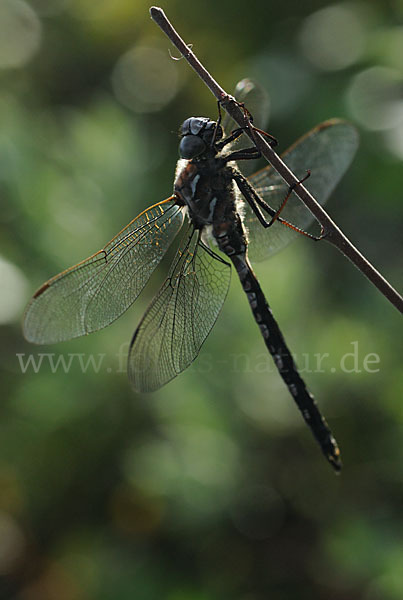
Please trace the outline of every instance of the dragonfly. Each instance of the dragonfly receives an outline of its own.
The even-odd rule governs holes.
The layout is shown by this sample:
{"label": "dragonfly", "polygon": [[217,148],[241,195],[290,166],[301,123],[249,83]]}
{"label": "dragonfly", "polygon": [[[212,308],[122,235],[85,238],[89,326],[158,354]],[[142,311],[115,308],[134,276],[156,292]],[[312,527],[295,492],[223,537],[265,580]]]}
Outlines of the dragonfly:
{"label": "dragonfly", "polygon": [[[244,129],[238,127],[225,134],[220,117],[215,121],[205,117],[189,117],[180,126],[179,156],[172,195],[142,212],[100,250],[76,265],[51,278],[36,291],[25,310],[23,329],[26,340],[38,344],[57,343],[94,332],[109,325],[126,311],[138,297],[175,239],[177,246],[167,277],[148,307],[132,337],[128,357],[128,376],[133,388],[139,392],[153,392],[169,382],[193,362],[218,318],[229,289],[232,265],[234,267],[266,346],[284,382],[327,459],[337,472],[341,467],[340,453],[336,440],[300,374],[253,270],[251,262],[269,257],[301,233],[313,238],[306,230],[314,218],[270,165],[247,178],[238,166],[259,159],[260,153],[255,146],[242,147]],[[357,146],[356,129],[348,122],[334,119],[320,124],[303,136],[284,153],[283,160],[297,177],[302,176],[308,189],[321,205],[325,202],[351,162]],[[309,166],[310,176],[305,178]]]}

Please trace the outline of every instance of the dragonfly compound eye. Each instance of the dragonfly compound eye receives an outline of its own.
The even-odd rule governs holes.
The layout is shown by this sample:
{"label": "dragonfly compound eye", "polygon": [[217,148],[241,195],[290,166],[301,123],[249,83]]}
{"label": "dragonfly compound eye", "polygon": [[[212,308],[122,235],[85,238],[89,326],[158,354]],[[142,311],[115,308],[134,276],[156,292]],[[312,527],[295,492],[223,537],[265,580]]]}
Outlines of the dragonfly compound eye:
{"label": "dragonfly compound eye", "polygon": [[196,157],[203,153],[206,149],[206,145],[202,138],[195,135],[185,135],[180,142],[179,149],[179,153],[182,158],[187,159],[191,159]]}
{"label": "dragonfly compound eye", "polygon": [[204,117],[190,117],[184,121],[180,129],[180,135],[184,136],[187,135],[198,135],[206,126],[209,122],[209,119]]}

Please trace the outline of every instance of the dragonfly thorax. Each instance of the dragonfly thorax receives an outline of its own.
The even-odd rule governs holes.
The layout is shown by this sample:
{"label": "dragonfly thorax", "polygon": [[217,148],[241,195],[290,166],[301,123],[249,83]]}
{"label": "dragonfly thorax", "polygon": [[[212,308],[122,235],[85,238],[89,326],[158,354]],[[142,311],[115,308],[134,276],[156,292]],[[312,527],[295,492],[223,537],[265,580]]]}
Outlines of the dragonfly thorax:
{"label": "dragonfly thorax", "polygon": [[180,133],[181,139],[179,147],[179,153],[181,158],[202,160],[215,155],[217,152],[214,145],[216,141],[220,140],[223,135],[223,131],[221,127],[217,122],[204,117],[190,117],[183,122],[180,129]]}
{"label": "dragonfly thorax", "polygon": [[180,159],[178,162],[174,187],[174,193],[177,198],[177,203],[188,208],[190,220],[198,230],[208,225],[216,225],[223,222],[230,224],[235,217],[237,197],[233,180],[234,169],[226,164],[225,157],[218,156],[215,149],[216,155],[208,155],[206,150],[201,159]]}

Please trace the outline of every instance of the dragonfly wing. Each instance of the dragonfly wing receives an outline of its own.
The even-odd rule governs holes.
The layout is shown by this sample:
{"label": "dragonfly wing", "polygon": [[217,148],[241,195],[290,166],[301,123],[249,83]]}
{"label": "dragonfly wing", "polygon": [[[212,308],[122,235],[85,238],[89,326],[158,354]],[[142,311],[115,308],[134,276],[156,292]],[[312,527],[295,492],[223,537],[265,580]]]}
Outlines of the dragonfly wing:
{"label": "dragonfly wing", "polygon": [[172,197],[162,203],[152,206],[137,217],[101,250],[85,260],[55,276],[43,285],[35,294],[28,305],[24,317],[24,335],[29,341],[40,344],[59,342],[93,332],[106,326],[116,319],[133,303],[148,281],[152,273],[161,260],[183,223],[183,212]]}
{"label": "dragonfly wing", "polygon": [[227,294],[230,281],[230,265],[220,258],[200,241],[200,233],[190,225],[174,260],[167,279],[145,313],[133,337],[129,353],[128,368],[129,378],[134,388],[140,392],[153,392],[172,379],[191,364],[198,354],[201,347],[216,321]]}
{"label": "dragonfly wing", "polygon": [[[268,121],[269,107],[269,98],[265,89],[258,83],[248,78],[238,81],[233,94],[237,102],[244,103],[253,118],[253,124],[257,127],[264,129]],[[222,120],[222,126],[226,135],[230,135],[231,131],[239,127],[239,125],[226,112]]]}
{"label": "dragonfly wing", "polygon": [[[320,124],[302,137],[282,155],[284,161],[297,177],[302,179],[309,168],[311,174],[304,184],[318,202],[323,206],[350,164],[358,146],[358,134],[354,126],[344,121],[335,119]],[[249,235],[249,255],[252,260],[262,260],[281,249],[297,236],[296,232],[278,222],[268,229],[262,227],[250,207],[246,204],[244,219]],[[251,184],[262,198],[275,210],[279,207],[287,194],[288,186],[270,165],[248,178]],[[293,192],[280,216],[305,231],[314,220],[313,215]]]}

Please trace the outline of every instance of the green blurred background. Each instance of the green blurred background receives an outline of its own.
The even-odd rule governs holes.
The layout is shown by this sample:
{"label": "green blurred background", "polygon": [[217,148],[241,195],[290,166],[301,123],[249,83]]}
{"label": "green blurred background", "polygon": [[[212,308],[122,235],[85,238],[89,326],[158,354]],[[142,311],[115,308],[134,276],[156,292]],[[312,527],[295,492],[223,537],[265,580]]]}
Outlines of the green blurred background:
{"label": "green blurred background", "polygon": [[[293,351],[341,446],[345,466],[339,478],[332,473],[272,365],[235,276],[221,315],[198,360],[178,378],[154,395],[140,396],[131,392],[125,371],[125,355],[134,328],[168,266],[164,263],[134,307],[109,328],[85,338],[51,347],[33,347],[21,337],[21,314],[32,292],[49,277],[96,251],[144,208],[170,195],[177,156],[177,126],[190,115],[216,116],[215,100],[185,62],[170,59],[171,44],[150,19],[144,0],[0,0],[0,312],[1,334],[0,505],[0,597],[21,600],[115,600],[138,599],[199,600],[348,600],[401,600],[403,593],[403,391],[401,316],[365,278],[331,246],[300,240],[255,269]],[[336,116],[350,119],[360,130],[361,144],[355,161],[327,205],[331,215],[362,252],[400,291],[402,286],[403,158],[403,2],[397,0],[327,4],[323,2],[205,1],[185,2],[165,2],[166,13],[222,86],[230,91],[245,76],[256,78],[270,94],[270,132],[280,140],[280,151],[321,120]],[[316,355],[328,353],[322,369],[315,368]],[[379,362],[365,365],[366,356],[374,354]]]}

